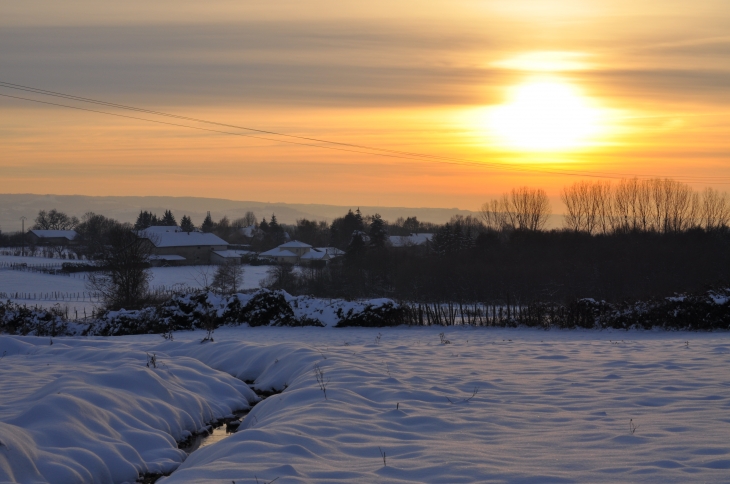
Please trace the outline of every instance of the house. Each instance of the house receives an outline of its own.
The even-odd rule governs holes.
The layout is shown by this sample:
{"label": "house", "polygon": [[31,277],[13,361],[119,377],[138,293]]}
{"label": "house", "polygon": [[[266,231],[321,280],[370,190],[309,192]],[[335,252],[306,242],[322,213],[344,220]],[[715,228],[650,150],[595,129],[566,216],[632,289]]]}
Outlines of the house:
{"label": "house", "polygon": [[407,236],[390,236],[389,238],[390,244],[394,247],[402,248],[403,247],[430,247],[431,242],[434,234],[428,233],[417,233],[415,234],[410,234]]}
{"label": "house", "polygon": [[326,264],[330,260],[345,253],[337,248],[315,248],[310,245],[300,241],[294,240],[280,245],[273,249],[259,254],[259,257],[273,260],[277,263],[281,263],[294,264],[298,263],[307,264],[314,262]]}
{"label": "house", "polygon": [[289,250],[283,249],[282,250],[280,246],[265,252],[259,254],[259,257],[271,260],[279,264],[285,263],[286,264],[296,264],[299,260],[300,256],[293,252]]}
{"label": "house", "polygon": [[[216,251],[227,251],[229,247],[227,242],[212,233],[195,232],[186,232],[175,226],[154,226],[138,232],[138,236],[152,245],[152,256],[168,256],[172,255],[183,257],[186,265],[201,264],[212,264],[212,254]],[[183,264],[177,257],[174,261],[178,264]]]}
{"label": "house", "polygon": [[50,245],[54,246],[61,245],[68,245],[74,242],[78,235],[76,231],[72,230],[40,230],[32,229],[27,232],[27,235],[29,243],[35,245]]}
{"label": "house", "polygon": [[211,259],[210,260],[212,264],[224,264],[232,261],[240,264],[246,259],[256,254],[255,252],[247,250],[233,250],[229,249],[227,250],[214,250],[211,255]]}

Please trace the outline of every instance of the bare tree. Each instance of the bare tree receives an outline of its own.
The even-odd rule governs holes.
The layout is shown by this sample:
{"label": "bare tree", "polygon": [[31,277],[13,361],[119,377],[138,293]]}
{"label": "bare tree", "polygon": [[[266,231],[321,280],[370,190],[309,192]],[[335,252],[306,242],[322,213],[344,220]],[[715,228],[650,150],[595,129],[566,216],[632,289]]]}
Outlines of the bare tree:
{"label": "bare tree", "polygon": [[708,191],[702,203],[698,194],[687,184],[669,179],[659,179],[641,180],[634,178],[621,180],[615,187],[608,182],[578,182],[563,189],[561,198],[566,207],[565,226],[572,230],[594,233],[610,233],[635,231],[646,232],[650,231],[663,233],[684,231],[697,225],[701,218],[706,225],[703,213],[722,212],[723,203],[718,195]]}
{"label": "bare tree", "polygon": [[506,215],[503,211],[503,207],[499,200],[493,199],[483,204],[480,211],[480,215],[485,226],[489,229],[499,231],[505,228],[507,224],[507,219]]}
{"label": "bare tree", "polygon": [[34,229],[45,230],[70,230],[75,228],[79,223],[78,218],[69,216],[63,212],[60,212],[55,209],[52,209],[47,212],[43,210],[39,211],[38,215],[35,220]]}
{"label": "bare tree", "polygon": [[727,192],[720,192],[712,188],[708,187],[702,193],[698,217],[698,222],[704,229],[709,231],[727,227],[730,222],[730,203]]}
{"label": "bare tree", "polygon": [[279,289],[289,291],[295,289],[298,282],[298,275],[294,272],[294,268],[292,264],[282,263],[277,265],[271,266],[267,273],[267,277],[261,282],[261,286],[273,289]]}
{"label": "bare tree", "polygon": [[149,286],[150,274],[148,268],[153,245],[146,239],[138,237],[129,224],[118,224],[109,232],[109,245],[105,247],[103,255],[97,263],[103,271],[89,273],[87,283],[89,290],[99,293],[107,309],[136,309],[145,303],[149,295]]}
{"label": "bare tree", "polygon": [[566,207],[565,220],[566,227],[575,231],[591,233],[608,233],[612,228],[613,213],[612,188],[609,182],[596,182],[580,181],[562,189],[561,198]]}
{"label": "bare tree", "polygon": [[235,220],[232,224],[233,227],[238,228],[243,228],[258,224],[258,219],[252,211],[247,211],[244,216]]}
{"label": "bare tree", "polygon": [[227,261],[223,264],[218,266],[211,286],[215,291],[221,294],[236,294],[242,285],[244,270],[239,261]]}
{"label": "bare tree", "polygon": [[502,204],[504,213],[506,214],[508,224],[517,229],[530,230],[534,231],[543,229],[547,221],[550,211],[550,206],[546,192],[542,189],[526,187],[514,188],[509,192],[503,195]]}

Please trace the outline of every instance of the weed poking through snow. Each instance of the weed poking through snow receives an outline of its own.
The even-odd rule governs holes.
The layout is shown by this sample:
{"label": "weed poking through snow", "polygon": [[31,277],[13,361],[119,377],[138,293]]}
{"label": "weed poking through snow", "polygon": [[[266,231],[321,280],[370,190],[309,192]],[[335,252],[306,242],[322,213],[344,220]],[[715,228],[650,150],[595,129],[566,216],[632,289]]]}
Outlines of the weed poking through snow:
{"label": "weed poking through snow", "polygon": [[463,403],[469,402],[472,399],[478,394],[479,388],[475,387],[471,396],[470,397],[455,401],[448,397],[446,397],[448,401],[452,404]]}
{"label": "weed poking through snow", "polygon": [[157,363],[156,354],[150,355],[147,352],[147,365],[145,365],[149,368],[157,368]]}
{"label": "weed poking through snow", "polygon": [[440,340],[442,345],[451,344],[451,341],[447,339],[446,340],[445,333],[444,334],[443,332],[439,334]]}
{"label": "weed poking through snow", "polygon": [[635,432],[639,427],[633,423],[633,419],[630,419],[630,425],[629,423],[630,433],[633,435]]}
{"label": "weed poking through snow", "polygon": [[386,460],[386,454],[379,446],[379,449],[381,456],[383,460],[384,467],[388,466],[387,465]]}
{"label": "weed poking through snow", "polygon": [[[270,481],[261,481],[261,484],[271,484],[279,479],[279,477],[276,477],[276,478]],[[254,476],[257,484],[259,484],[259,481],[256,475]],[[232,484],[235,484],[235,481],[231,481],[234,483]]]}
{"label": "weed poking through snow", "polygon": [[375,337],[375,341],[376,345],[379,345],[382,335],[381,333],[377,333],[379,334]]}
{"label": "weed poking through snow", "polygon": [[327,399],[326,388],[327,384],[330,382],[329,378],[325,380],[324,372],[323,371],[318,364],[315,364],[314,367],[315,376],[318,384],[320,388],[323,392],[325,399]]}

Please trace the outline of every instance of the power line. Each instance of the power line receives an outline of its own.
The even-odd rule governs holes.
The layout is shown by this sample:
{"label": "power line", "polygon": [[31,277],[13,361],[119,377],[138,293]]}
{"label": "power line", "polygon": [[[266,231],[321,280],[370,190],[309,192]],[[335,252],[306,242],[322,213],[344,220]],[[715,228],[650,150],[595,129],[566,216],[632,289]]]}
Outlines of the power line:
{"label": "power line", "polygon": [[[42,95],[164,117],[247,131],[258,134],[240,133],[145,118],[80,107],[5,94],[0,95],[9,98],[77,110],[166,125],[223,134],[297,145],[301,146],[400,159],[427,161],[447,164],[482,167],[505,171],[539,173],[553,175],[614,179],[630,177],[648,178],[653,176],[606,172],[586,172],[517,166],[503,162],[481,161],[374,147],[365,145],[337,142],[319,138],[301,136],[266,130],[223,123],[104,101],[2,81],[0,81],[0,87],[8,88]],[[711,180],[723,180],[730,181],[730,177],[693,176],[689,175],[675,178],[695,182]],[[271,138],[267,136],[281,137],[290,139]],[[309,141],[316,144],[302,142]]]}

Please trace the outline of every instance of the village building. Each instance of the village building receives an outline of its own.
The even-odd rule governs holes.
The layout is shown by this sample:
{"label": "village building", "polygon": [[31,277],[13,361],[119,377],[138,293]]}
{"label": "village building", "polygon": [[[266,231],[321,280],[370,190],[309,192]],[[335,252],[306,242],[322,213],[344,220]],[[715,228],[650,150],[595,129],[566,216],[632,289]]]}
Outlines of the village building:
{"label": "village building", "polygon": [[335,248],[316,248],[306,243],[295,240],[280,245],[273,249],[259,254],[260,258],[268,259],[278,263],[294,264],[301,263],[302,265],[321,264],[325,265],[331,260],[344,254],[344,252]]}
{"label": "village building", "polygon": [[235,262],[240,264],[256,254],[255,252],[247,250],[235,250],[229,249],[227,250],[215,250],[212,252],[210,260],[212,264],[225,264],[231,262]]}
{"label": "village building", "polygon": [[214,252],[227,251],[229,247],[227,242],[213,234],[194,231],[186,232],[175,226],[153,226],[139,232],[138,235],[152,245],[152,260],[166,262],[171,264],[184,265],[211,264]]}
{"label": "village building", "polygon": [[429,248],[434,234],[430,233],[416,233],[414,234],[410,234],[406,236],[389,236],[390,245],[397,248],[410,247],[422,247]]}
{"label": "village building", "polygon": [[78,235],[76,231],[72,230],[42,230],[32,229],[27,232],[28,242],[33,245],[47,245],[51,246],[68,245],[73,244]]}

